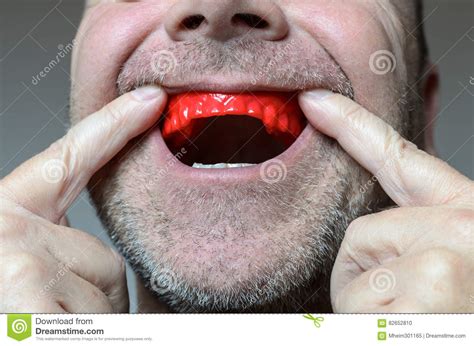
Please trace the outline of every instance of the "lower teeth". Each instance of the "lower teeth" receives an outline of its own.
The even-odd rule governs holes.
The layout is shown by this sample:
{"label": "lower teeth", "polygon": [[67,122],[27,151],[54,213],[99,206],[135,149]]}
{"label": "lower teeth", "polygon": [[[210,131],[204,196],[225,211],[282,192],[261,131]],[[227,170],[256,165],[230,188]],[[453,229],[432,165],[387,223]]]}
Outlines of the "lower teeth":
{"label": "lower teeth", "polygon": [[241,163],[234,163],[230,164],[226,163],[210,164],[193,163],[192,168],[213,169],[232,168],[238,168],[252,166],[255,164]]}

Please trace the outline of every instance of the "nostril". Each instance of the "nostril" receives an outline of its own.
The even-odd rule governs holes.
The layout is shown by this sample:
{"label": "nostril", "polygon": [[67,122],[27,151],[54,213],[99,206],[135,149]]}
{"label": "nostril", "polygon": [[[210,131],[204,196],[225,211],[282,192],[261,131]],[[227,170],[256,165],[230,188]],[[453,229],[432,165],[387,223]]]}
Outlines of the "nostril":
{"label": "nostril", "polygon": [[232,22],[235,24],[242,24],[242,23],[250,27],[258,29],[263,29],[268,28],[269,24],[266,20],[261,17],[260,16],[248,13],[236,13],[232,18]]}
{"label": "nostril", "polygon": [[285,15],[279,6],[272,0],[260,0],[256,1],[242,0],[223,0],[219,1],[201,0],[181,0],[172,5],[169,13],[164,20],[164,28],[170,39],[177,41],[190,41],[202,37],[222,42],[244,35],[251,36],[256,39],[268,41],[275,41],[284,39],[289,31],[289,26]]}
{"label": "nostril", "polygon": [[180,26],[184,29],[188,30],[192,30],[196,29],[205,21],[205,17],[204,16],[199,14],[200,15],[192,15],[185,18],[181,21]]}

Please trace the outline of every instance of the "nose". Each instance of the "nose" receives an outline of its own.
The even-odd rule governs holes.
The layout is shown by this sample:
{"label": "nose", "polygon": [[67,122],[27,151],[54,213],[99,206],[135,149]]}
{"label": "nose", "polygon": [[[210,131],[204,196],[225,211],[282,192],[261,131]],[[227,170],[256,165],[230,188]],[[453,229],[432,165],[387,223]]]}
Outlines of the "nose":
{"label": "nose", "polygon": [[181,0],[172,7],[165,21],[165,28],[169,36],[175,41],[184,41],[194,39],[197,35],[223,41],[238,37],[246,37],[272,41],[280,40],[288,34],[288,25],[285,16],[280,7],[271,0]]}

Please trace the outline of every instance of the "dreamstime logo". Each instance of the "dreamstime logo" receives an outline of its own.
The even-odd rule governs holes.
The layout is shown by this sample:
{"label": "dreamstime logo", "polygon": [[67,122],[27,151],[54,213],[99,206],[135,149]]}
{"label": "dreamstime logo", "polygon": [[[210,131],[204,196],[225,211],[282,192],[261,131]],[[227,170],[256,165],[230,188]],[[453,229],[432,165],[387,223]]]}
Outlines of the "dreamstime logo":
{"label": "dreamstime logo", "polygon": [[281,160],[275,159],[266,162],[262,164],[260,171],[260,175],[263,181],[267,183],[272,184],[277,183],[286,179],[287,173],[287,169],[285,164]]}
{"label": "dreamstime logo", "polygon": [[158,272],[155,278],[153,278],[151,282],[151,286],[152,290],[158,293],[163,293],[169,289],[172,288],[176,285],[177,281],[176,275],[175,273],[168,269],[164,269],[164,270]]}
{"label": "dreamstime logo", "polygon": [[388,269],[382,268],[376,270],[370,275],[369,280],[369,284],[372,290],[378,293],[382,293],[387,292],[393,289],[396,285],[396,279],[394,273]]}
{"label": "dreamstime logo", "polygon": [[370,56],[369,65],[372,72],[378,75],[384,75],[395,70],[397,64],[394,54],[387,50],[380,50],[375,52]]}
{"label": "dreamstime logo", "polygon": [[28,328],[27,322],[22,319],[16,319],[18,320],[14,320],[11,325],[12,327],[12,331],[16,334],[20,334],[26,332],[27,332]]}
{"label": "dreamstime logo", "polygon": [[154,54],[152,61],[152,68],[154,72],[160,75],[165,75],[173,71],[177,65],[177,61],[174,55],[171,51],[165,50],[160,50]]}
{"label": "dreamstime logo", "polygon": [[49,183],[57,183],[64,180],[68,174],[67,168],[63,161],[56,159],[52,159],[45,162],[45,163],[42,167],[42,176],[45,181]]}
{"label": "dreamstime logo", "polygon": [[71,42],[66,45],[60,44],[58,46],[58,51],[55,57],[51,60],[49,62],[37,75],[32,76],[32,80],[31,83],[36,86],[43,79],[53,70],[60,64],[62,60],[66,58],[73,50],[75,43],[75,39]]}
{"label": "dreamstime logo", "polygon": [[31,314],[9,314],[7,318],[7,334],[9,337],[18,341],[21,341],[31,336]]}

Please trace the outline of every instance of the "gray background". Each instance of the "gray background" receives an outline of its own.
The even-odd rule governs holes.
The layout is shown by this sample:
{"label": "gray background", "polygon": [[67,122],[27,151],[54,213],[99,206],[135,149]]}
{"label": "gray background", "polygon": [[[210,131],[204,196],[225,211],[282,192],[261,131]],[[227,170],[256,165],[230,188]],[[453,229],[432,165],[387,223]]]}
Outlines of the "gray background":
{"label": "gray background", "polygon": [[[36,86],[31,80],[53,60],[62,48],[72,42],[82,11],[82,0],[0,0],[0,174],[1,178],[26,159],[41,151],[64,134],[69,125],[68,114],[69,72],[70,54],[66,55]],[[427,0],[424,24],[426,28],[432,59],[440,67],[442,86],[442,98],[436,125],[435,137],[436,149],[442,158],[472,179],[474,175],[473,154],[474,32],[473,24],[474,0]],[[68,214],[71,224],[75,227],[97,235],[105,241],[109,241],[88,201],[87,195],[83,194],[71,208]]]}

